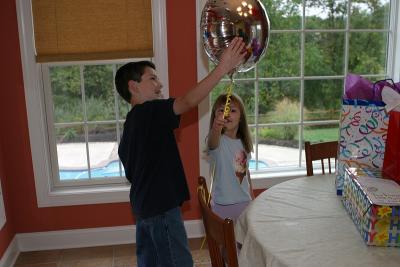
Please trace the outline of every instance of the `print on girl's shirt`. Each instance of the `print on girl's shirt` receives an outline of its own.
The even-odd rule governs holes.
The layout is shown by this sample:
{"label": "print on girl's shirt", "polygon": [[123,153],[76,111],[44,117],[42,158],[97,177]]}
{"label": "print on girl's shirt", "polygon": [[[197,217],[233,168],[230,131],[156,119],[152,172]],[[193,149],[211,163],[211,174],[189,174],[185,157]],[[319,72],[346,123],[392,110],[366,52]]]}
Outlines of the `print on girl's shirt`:
{"label": "print on girl's shirt", "polygon": [[243,179],[246,174],[247,168],[247,155],[245,151],[243,150],[236,152],[234,159],[234,167],[236,176],[238,177],[239,183],[242,183]]}

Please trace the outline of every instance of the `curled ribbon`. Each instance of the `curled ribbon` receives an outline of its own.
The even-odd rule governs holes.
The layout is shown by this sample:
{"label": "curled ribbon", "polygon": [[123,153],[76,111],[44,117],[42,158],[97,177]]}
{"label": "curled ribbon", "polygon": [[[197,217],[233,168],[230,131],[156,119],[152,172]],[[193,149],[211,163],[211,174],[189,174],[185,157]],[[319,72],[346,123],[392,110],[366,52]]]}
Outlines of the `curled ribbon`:
{"label": "curled ribbon", "polygon": [[226,118],[229,116],[231,110],[230,106],[232,93],[233,86],[233,82],[231,81],[232,82],[228,85],[226,93],[226,102],[224,108],[224,112],[223,117]]}

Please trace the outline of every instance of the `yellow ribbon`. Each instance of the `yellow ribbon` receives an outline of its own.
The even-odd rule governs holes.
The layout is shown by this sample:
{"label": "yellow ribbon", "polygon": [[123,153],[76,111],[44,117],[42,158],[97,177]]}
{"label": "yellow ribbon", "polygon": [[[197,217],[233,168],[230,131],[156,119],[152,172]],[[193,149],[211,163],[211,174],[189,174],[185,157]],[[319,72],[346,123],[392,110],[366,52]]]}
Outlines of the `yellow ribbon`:
{"label": "yellow ribbon", "polygon": [[231,102],[231,98],[233,89],[233,83],[231,80],[231,82],[228,86],[226,90],[226,101],[224,109],[224,113],[223,117],[224,119],[228,117],[230,113],[231,109],[230,106]]}
{"label": "yellow ribbon", "polygon": [[[226,91],[226,100],[224,108],[224,112],[223,117],[224,119],[228,117],[230,113],[231,109],[230,106],[231,102],[231,98],[233,90],[234,85],[232,75],[230,77],[231,81],[229,85],[227,86]],[[209,204],[211,199],[211,195],[213,187],[214,181],[215,165],[214,163],[211,175],[210,192],[209,197],[207,201],[207,204]]]}

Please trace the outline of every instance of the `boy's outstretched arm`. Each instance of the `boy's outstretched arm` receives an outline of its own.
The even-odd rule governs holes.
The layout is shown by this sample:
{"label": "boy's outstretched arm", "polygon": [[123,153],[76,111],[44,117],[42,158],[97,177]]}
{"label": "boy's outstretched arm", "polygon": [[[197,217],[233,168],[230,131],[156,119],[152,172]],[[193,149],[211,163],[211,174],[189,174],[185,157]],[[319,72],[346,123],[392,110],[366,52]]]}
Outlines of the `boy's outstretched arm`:
{"label": "boy's outstretched arm", "polygon": [[245,45],[241,37],[235,37],[230,44],[225,50],[222,55],[220,62],[214,70],[212,71],[201,81],[193,88],[189,90],[186,94],[180,97],[176,98],[173,105],[174,113],[178,115],[184,113],[194,107],[198,105],[209,93],[218,83],[223,77],[224,75],[228,73],[232,70],[242,62],[246,54],[245,52],[242,52]]}

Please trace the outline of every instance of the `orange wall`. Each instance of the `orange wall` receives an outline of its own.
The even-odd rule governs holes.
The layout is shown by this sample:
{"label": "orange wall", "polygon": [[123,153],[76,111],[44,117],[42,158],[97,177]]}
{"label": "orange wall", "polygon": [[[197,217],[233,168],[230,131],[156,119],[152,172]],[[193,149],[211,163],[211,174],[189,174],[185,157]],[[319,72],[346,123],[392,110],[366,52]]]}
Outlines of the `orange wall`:
{"label": "orange wall", "polygon": [[[15,132],[16,127],[14,125],[19,123],[19,114],[14,114],[14,105],[10,111],[5,104],[12,103],[9,100],[9,91],[22,91],[20,66],[19,51],[16,45],[17,24],[15,22],[15,8],[14,1],[9,0],[5,1],[0,1],[0,34],[1,38],[0,47],[0,98],[2,103],[0,105],[0,120],[1,124],[0,141],[0,177],[2,186],[4,203],[5,205],[7,222],[0,232],[0,256],[1,258],[15,234],[15,231],[13,226],[10,205],[12,191],[9,182],[11,177],[7,175],[6,169],[7,165],[6,160],[7,155],[4,151],[4,144],[11,135],[7,131],[8,128],[13,128],[12,132]],[[13,115],[14,120],[7,118],[6,114]],[[16,96],[19,94],[13,94]]]}
{"label": "orange wall", "polygon": [[[37,205],[30,146],[19,46],[15,0],[0,0],[0,20],[2,41],[0,43],[0,50],[2,54],[0,62],[1,88],[1,96],[0,114],[2,127],[1,134],[1,142],[2,150],[0,170],[8,214],[10,218],[6,226],[0,233],[0,253],[2,254],[15,234],[29,232],[126,225],[134,223],[128,203],[103,204],[45,208],[38,208]],[[196,33],[195,0],[167,0],[168,55],[169,61],[169,80],[170,96],[176,96],[181,94],[196,83]],[[199,172],[198,155],[198,134],[197,111],[194,110],[182,117],[181,128],[177,133],[179,141],[179,146],[192,196],[192,200],[184,205],[184,219],[196,219],[200,218],[195,196],[196,178]]]}
{"label": "orange wall", "polygon": [[[177,0],[167,0],[167,20],[169,75],[169,89],[171,96],[177,96],[181,95],[196,83],[197,79],[196,42],[196,5],[194,0],[187,1]],[[184,167],[192,198],[192,200],[184,205],[184,219],[191,219],[200,218],[200,215],[196,199],[197,178],[199,174],[198,125],[197,121],[198,119],[197,108],[183,115],[181,119],[181,126],[179,131],[177,132],[178,142]]]}

